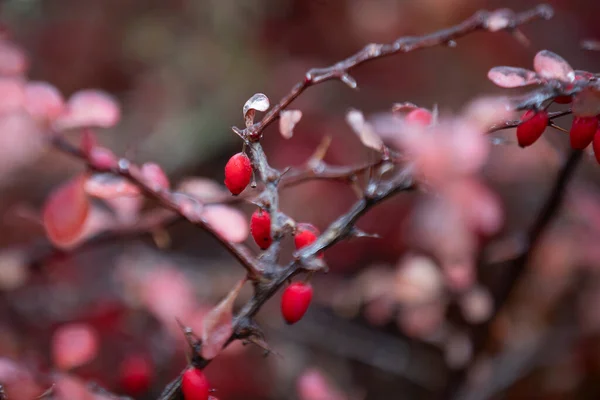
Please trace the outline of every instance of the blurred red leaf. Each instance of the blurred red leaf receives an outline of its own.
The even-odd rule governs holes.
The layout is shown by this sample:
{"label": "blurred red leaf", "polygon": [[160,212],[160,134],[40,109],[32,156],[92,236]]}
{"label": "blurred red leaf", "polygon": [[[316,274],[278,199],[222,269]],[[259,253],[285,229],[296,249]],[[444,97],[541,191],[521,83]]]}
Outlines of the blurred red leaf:
{"label": "blurred red leaf", "polygon": [[68,99],[66,112],[57,119],[54,123],[54,127],[58,130],[92,127],[108,128],[116,125],[120,118],[120,109],[118,103],[109,95],[101,91],[91,89],[79,91]]}
{"label": "blurred red leaf", "polygon": [[314,369],[307,369],[300,377],[297,382],[297,391],[300,400],[344,400],[348,398],[326,378],[321,371]]}
{"label": "blurred red leaf", "polygon": [[222,185],[211,179],[199,177],[191,177],[185,179],[179,183],[178,191],[189,195],[203,202],[216,201],[224,197],[230,197],[230,192]]}
{"label": "blurred red leaf", "polygon": [[249,232],[248,221],[244,214],[238,210],[224,205],[212,205],[204,208],[202,216],[217,233],[225,240],[236,243],[243,242],[248,236]]}
{"label": "blurred red leaf", "polygon": [[0,77],[0,93],[2,94],[0,97],[0,113],[9,112],[16,110],[23,106],[25,98],[25,90],[21,79]]}
{"label": "blurred red leaf", "polygon": [[62,95],[56,87],[46,82],[31,81],[25,87],[25,108],[30,115],[37,120],[46,121],[51,121],[59,117],[65,111],[65,103]]}
{"label": "blurred red leaf", "polygon": [[52,339],[52,355],[55,366],[62,370],[66,370],[80,366],[89,362],[97,356],[99,347],[99,339],[95,330],[88,324],[73,323],[59,327],[55,332]]}
{"label": "blurred red leaf", "polygon": [[147,184],[148,184],[155,190],[163,189],[167,189],[171,186],[168,178],[161,166],[155,163],[150,162],[142,164],[141,172]]}
{"label": "blurred red leaf", "polygon": [[492,82],[501,87],[510,88],[520,87],[540,82],[539,81],[536,74],[532,71],[521,68],[502,66],[491,68],[488,73],[488,77]]}
{"label": "blurred red leaf", "polygon": [[135,185],[124,178],[108,173],[100,173],[89,176],[85,181],[85,192],[91,196],[104,199],[125,196],[136,196],[140,194],[140,189]]}
{"label": "blurred red leaf", "polygon": [[575,78],[575,74],[573,69],[568,62],[558,55],[547,50],[539,51],[534,58],[534,69],[542,78],[549,79],[556,79],[568,82],[573,82]]}
{"label": "blurred red leaf", "polygon": [[14,361],[7,358],[0,358],[0,381],[3,386],[7,398],[11,400],[30,400],[40,395],[44,390],[35,382],[31,373],[25,368]]}
{"label": "blurred red leaf", "polygon": [[68,248],[74,245],[80,238],[84,231],[84,226],[90,210],[90,204],[84,188],[86,177],[85,175],[79,175],[64,183],[53,191],[46,200],[44,205],[42,214],[43,224],[47,235],[51,242],[55,245],[62,248]]}
{"label": "blurred red leaf", "polygon": [[245,282],[245,279],[240,281],[224,299],[204,317],[202,333],[201,337],[202,341],[201,356],[207,359],[212,359],[222,350],[223,346],[227,341],[233,332],[232,322],[233,314],[233,306],[236,299]]}
{"label": "blurred red leaf", "polygon": [[28,67],[28,61],[26,55],[21,49],[5,40],[0,40],[0,75],[10,76],[19,75],[23,75],[26,71]]}

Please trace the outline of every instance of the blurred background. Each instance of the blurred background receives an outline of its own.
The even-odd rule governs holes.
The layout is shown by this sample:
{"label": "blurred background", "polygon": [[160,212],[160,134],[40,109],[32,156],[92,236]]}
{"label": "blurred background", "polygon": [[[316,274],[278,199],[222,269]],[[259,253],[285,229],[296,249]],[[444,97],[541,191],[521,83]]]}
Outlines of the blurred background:
{"label": "blurred background", "polygon": [[[122,123],[98,135],[102,144],[139,162],[154,161],[163,166],[173,183],[192,175],[223,181],[223,165],[242,145],[229,127],[243,125],[242,105],[253,93],[263,92],[275,103],[311,68],[330,65],[372,42],[387,43],[400,36],[425,34],[458,23],[479,9],[511,8],[518,12],[538,4],[532,1],[442,0],[170,0],[5,0],[0,3],[0,22],[12,40],[29,56],[29,79],[52,82],[66,97],[82,88],[99,88],[112,94],[122,103]],[[93,360],[71,370],[74,376],[95,382],[112,391],[152,400],[185,365],[185,343],[174,317],[196,328],[207,310],[219,301],[244,273],[232,257],[210,237],[184,222],[162,231],[65,253],[51,253],[35,215],[52,188],[84,169],[81,164],[50,149],[35,160],[2,177],[0,191],[0,355],[38,371],[51,371],[61,364],[56,353],[57,331],[74,326],[92,336],[95,348]],[[464,333],[452,323],[451,303],[458,298],[464,314],[479,322],[490,315],[489,294],[474,278],[442,275],[431,257],[416,253],[407,219],[422,197],[418,194],[402,194],[374,209],[357,224],[362,230],[380,234],[383,239],[363,239],[337,245],[325,253],[331,273],[314,277],[315,299],[305,319],[291,328],[283,324],[276,297],[257,316],[275,353],[264,359],[260,348],[234,343],[205,370],[219,399],[320,399],[306,391],[328,382],[333,388],[326,398],[337,399],[439,399],[450,373],[471,361],[471,349]],[[440,47],[379,60],[356,69],[357,92],[336,81],[308,89],[292,106],[304,112],[291,140],[282,139],[275,124],[266,131],[264,145],[271,164],[278,168],[304,163],[325,135],[334,139],[325,161],[335,164],[356,164],[369,157],[343,120],[350,106],[369,114],[387,111],[394,102],[409,101],[430,109],[436,103],[442,112],[456,111],[478,94],[508,94],[487,80],[487,71],[498,64],[531,68],[534,53],[545,48],[562,55],[576,69],[598,71],[600,54],[580,50],[581,39],[600,38],[600,2],[592,0],[554,0],[555,18],[526,25],[521,29],[532,43],[526,48],[507,33],[476,33],[458,41],[457,48]],[[507,398],[598,398],[600,394],[600,268],[600,212],[599,171],[592,157],[587,157],[570,188],[567,204],[544,241],[517,292],[510,313],[493,326],[497,351],[508,358]],[[564,135],[553,133],[527,151],[517,148],[512,130],[497,134],[508,140],[493,148],[483,176],[501,199],[505,217],[503,231],[489,243],[492,258],[505,259],[514,251],[510,239],[530,225],[546,194],[567,147]],[[323,229],[356,201],[352,189],[341,183],[311,182],[283,191],[281,208],[296,220],[310,222]],[[254,208],[245,204],[240,208],[249,216]]]}

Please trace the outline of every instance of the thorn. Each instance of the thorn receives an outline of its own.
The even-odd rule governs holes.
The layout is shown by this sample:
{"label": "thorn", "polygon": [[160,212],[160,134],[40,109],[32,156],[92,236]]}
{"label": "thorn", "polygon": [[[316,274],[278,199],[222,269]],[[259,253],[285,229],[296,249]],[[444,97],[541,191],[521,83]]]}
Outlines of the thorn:
{"label": "thorn", "polygon": [[231,128],[233,132],[239,136],[243,141],[244,139],[244,144],[246,141],[245,132],[234,126],[231,127]]}
{"label": "thorn", "polygon": [[551,122],[550,121],[549,126],[562,132],[565,133],[569,134],[569,131],[555,124],[553,123],[555,122]]}
{"label": "thorn", "polygon": [[[182,330],[187,342],[191,349],[194,353],[199,354],[201,342],[200,338],[195,334],[191,328],[185,325],[177,318],[174,318]],[[191,356],[186,352],[186,358],[188,365],[191,361]]]}
{"label": "thorn", "polygon": [[[49,388],[45,390],[42,394],[35,398],[36,400],[41,399],[42,399],[51,395],[52,395],[55,387],[55,386],[54,382]],[[0,398],[1,400],[5,400],[7,399],[2,386],[2,392],[0,392]]]}
{"label": "thorn", "polygon": [[171,239],[170,235],[166,229],[162,228],[159,228],[152,231],[152,238],[157,248],[164,250],[170,247],[171,243]]}
{"label": "thorn", "polygon": [[332,141],[332,137],[328,135],[323,138],[313,154],[309,159],[309,165],[317,164],[323,160],[329,148]]}
{"label": "thorn", "polygon": [[349,75],[350,74],[345,73],[340,77],[341,81],[351,88],[352,89],[357,89],[357,84],[356,80]]}
{"label": "thorn", "polygon": [[382,237],[378,234],[374,233],[368,233],[358,228],[354,227],[353,227],[349,234],[349,237],[362,238],[375,238],[379,239]]}
{"label": "thorn", "polygon": [[530,41],[523,32],[519,29],[513,29],[511,33],[519,43],[526,47],[529,47],[531,43]]}

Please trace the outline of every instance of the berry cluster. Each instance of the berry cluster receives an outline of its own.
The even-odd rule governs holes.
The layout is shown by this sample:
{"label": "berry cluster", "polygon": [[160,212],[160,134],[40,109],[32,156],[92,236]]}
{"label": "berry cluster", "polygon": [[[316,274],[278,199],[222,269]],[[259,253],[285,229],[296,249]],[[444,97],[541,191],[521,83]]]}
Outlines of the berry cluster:
{"label": "berry cluster", "polygon": [[[297,323],[305,314],[311,302],[313,290],[309,283],[297,282],[288,286],[284,291],[281,303],[281,311],[285,321],[289,324]],[[252,165],[250,160],[244,153],[238,153],[231,157],[225,167],[225,184],[233,195],[238,195],[248,186],[252,177]],[[253,238],[260,249],[265,250],[269,248],[273,241],[271,234],[271,216],[266,210],[258,209],[252,214],[250,222],[250,231]],[[295,229],[294,238],[295,249],[299,250],[310,245],[315,242],[320,234],[319,230],[314,225],[307,223],[299,223]],[[418,115],[416,120],[422,119],[424,115]],[[317,257],[323,258],[323,253]]]}
{"label": "berry cluster", "polygon": [[[600,163],[600,127],[599,125],[600,115],[596,116],[574,116],[569,132],[570,144],[573,149],[582,150],[592,144],[597,161]],[[550,121],[547,111],[543,110],[538,111],[530,110],[523,114],[520,125],[517,128],[517,137],[519,146],[524,147],[530,146],[538,140],[544,132]]]}

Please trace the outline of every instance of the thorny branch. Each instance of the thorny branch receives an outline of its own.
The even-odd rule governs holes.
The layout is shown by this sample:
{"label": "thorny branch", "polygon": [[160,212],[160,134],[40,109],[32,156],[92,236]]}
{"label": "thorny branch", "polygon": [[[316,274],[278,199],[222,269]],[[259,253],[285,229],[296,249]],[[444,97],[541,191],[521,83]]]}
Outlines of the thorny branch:
{"label": "thorny branch", "polygon": [[[243,266],[254,285],[254,294],[233,319],[233,332],[226,345],[237,339],[245,339],[262,334],[252,319],[262,306],[288,279],[301,272],[321,270],[327,267],[316,256],[319,252],[356,233],[354,225],[359,218],[375,205],[396,194],[414,187],[411,165],[403,165],[390,179],[380,181],[380,173],[371,174],[362,196],[349,211],[331,224],[314,243],[295,254],[295,259],[283,267],[278,265],[281,238],[294,229],[294,221],[279,210],[279,199],[278,192],[281,187],[301,182],[308,179],[333,179],[351,182],[359,173],[372,172],[387,163],[395,165],[397,161],[385,154],[374,164],[355,167],[344,167],[334,168],[323,163],[314,168],[301,171],[289,170],[287,176],[271,167],[259,142],[263,132],[301,94],[309,87],[333,79],[338,79],[355,89],[357,85],[349,73],[352,69],[366,62],[393,55],[441,45],[454,46],[455,40],[477,31],[495,31],[504,30],[515,33],[520,25],[539,19],[549,19],[552,15],[552,9],[544,4],[522,13],[514,13],[510,10],[480,11],[456,26],[423,36],[400,38],[390,44],[370,44],[354,55],[327,68],[318,68],[308,71],[303,81],[299,83],[257,123],[248,124],[244,130],[233,128],[246,144],[256,172],[266,187],[256,202],[271,214],[273,244],[261,258],[255,258],[245,246],[225,241],[202,216],[201,210],[204,205],[188,197],[183,208],[180,194],[161,188],[157,188],[145,181],[138,167],[128,160],[122,159],[114,166],[99,165],[83,152],[60,136],[53,136],[52,141],[55,148],[85,161],[89,168],[98,172],[110,173],[124,178],[137,186],[146,196],[205,230],[222,244]],[[163,400],[182,399],[180,376],[169,384],[158,399]],[[192,365],[202,368],[210,363],[196,352],[192,359]]]}
{"label": "thorny branch", "polygon": [[303,81],[296,84],[288,94],[264,116],[260,122],[247,128],[249,137],[258,140],[265,128],[278,119],[281,111],[285,110],[291,103],[309,87],[333,79],[339,79],[353,89],[357,88],[357,82],[348,74],[351,70],[360,65],[367,62],[400,53],[406,53],[417,50],[442,45],[455,46],[455,40],[477,31],[494,31],[502,29],[514,33],[519,26],[537,19],[550,19],[554,13],[549,5],[540,5],[534,8],[524,12],[516,14],[509,10],[500,10],[492,12],[481,10],[458,25],[426,35],[415,37],[402,37],[390,44],[369,44],[353,55],[329,67],[312,69],[307,72]]}

